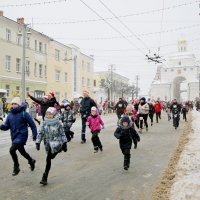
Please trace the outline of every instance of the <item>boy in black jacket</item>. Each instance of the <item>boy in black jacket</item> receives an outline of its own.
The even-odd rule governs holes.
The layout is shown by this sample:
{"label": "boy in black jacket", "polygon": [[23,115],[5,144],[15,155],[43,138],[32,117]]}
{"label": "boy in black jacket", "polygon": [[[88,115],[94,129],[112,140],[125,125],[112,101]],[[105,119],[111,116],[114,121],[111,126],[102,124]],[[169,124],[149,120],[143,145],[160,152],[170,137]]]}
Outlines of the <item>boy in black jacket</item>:
{"label": "boy in black jacket", "polygon": [[130,120],[128,116],[123,116],[121,120],[120,119],[120,124],[118,128],[115,130],[114,135],[118,140],[119,138],[119,144],[122,152],[124,156],[124,170],[128,170],[130,163],[130,158],[131,156],[130,151],[132,146],[132,142],[133,140],[135,150],[137,147],[137,142],[141,141],[139,136],[135,130],[132,126]]}

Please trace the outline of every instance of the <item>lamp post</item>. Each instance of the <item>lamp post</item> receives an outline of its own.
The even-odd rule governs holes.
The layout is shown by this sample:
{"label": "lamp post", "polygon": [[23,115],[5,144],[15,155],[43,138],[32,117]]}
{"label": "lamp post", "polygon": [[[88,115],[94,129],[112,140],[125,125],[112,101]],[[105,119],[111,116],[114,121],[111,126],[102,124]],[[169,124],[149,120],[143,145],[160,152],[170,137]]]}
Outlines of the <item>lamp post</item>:
{"label": "lamp post", "polygon": [[27,32],[27,26],[28,26],[27,24],[23,24],[23,30],[22,34],[20,31],[18,34],[18,36],[22,36],[23,38],[23,46],[22,50],[23,48],[22,59],[22,63],[21,78],[21,84],[22,98],[22,102],[25,102],[25,90],[26,92],[25,83],[25,77],[26,79],[25,75],[26,59],[26,44],[27,34],[32,34],[29,32]]}

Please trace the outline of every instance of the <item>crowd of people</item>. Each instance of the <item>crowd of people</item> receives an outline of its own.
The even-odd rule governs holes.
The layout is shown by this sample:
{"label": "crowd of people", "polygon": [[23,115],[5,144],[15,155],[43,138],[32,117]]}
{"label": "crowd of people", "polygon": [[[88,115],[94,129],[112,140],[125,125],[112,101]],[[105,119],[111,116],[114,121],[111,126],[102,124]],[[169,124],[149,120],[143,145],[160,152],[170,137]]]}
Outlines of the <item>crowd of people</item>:
{"label": "crowd of people", "polygon": [[[99,134],[104,127],[104,123],[101,117],[102,113],[106,114],[104,107],[106,107],[107,101],[104,102],[104,104],[95,102],[89,95],[89,91],[84,91],[80,102],[76,102],[64,100],[60,105],[52,91],[42,99],[37,99],[27,92],[27,96],[33,101],[30,106],[27,102],[21,102],[21,98],[17,97],[13,98],[10,104],[9,112],[6,106],[7,104],[6,99],[2,99],[4,107],[1,117],[7,116],[4,124],[0,125],[0,130],[9,130],[10,128],[12,144],[10,148],[10,153],[14,164],[12,176],[16,176],[20,172],[20,168],[16,151],[18,150],[22,156],[27,159],[32,171],[35,169],[36,160],[31,157],[26,151],[24,147],[28,138],[28,127],[30,127],[32,131],[32,136],[38,151],[40,150],[40,144],[43,139],[47,156],[45,169],[40,182],[41,184],[46,185],[51,165],[51,160],[55,158],[59,152],[67,152],[67,142],[70,142],[74,138],[74,133],[71,128],[76,119],[76,114],[80,112],[81,122],[81,144],[86,144],[86,126],[88,126],[92,135],[91,139],[95,153],[103,151],[103,146],[99,136]],[[156,101],[142,97],[128,102],[121,98],[119,100],[115,105],[114,102],[110,108],[117,116],[117,127],[113,134],[119,141],[119,146],[124,156],[124,170],[128,170],[130,166],[130,151],[133,143],[136,150],[140,137],[138,133],[142,134],[144,130],[148,131],[149,127],[148,122],[148,116],[152,127],[154,123],[154,114],[155,116],[155,122],[158,123],[162,116],[162,112],[166,112],[169,121],[173,118],[173,126],[177,129],[179,125],[180,116],[183,115],[183,120],[187,121],[187,115],[188,111],[193,109],[193,102],[186,102],[178,103],[176,99],[171,102],[167,102],[157,99]],[[40,107],[42,121],[37,120],[38,112],[38,107]],[[200,101],[196,100],[196,106],[197,110],[200,110]],[[34,121],[41,127],[37,128]],[[27,112],[27,108],[29,108],[29,112]]]}

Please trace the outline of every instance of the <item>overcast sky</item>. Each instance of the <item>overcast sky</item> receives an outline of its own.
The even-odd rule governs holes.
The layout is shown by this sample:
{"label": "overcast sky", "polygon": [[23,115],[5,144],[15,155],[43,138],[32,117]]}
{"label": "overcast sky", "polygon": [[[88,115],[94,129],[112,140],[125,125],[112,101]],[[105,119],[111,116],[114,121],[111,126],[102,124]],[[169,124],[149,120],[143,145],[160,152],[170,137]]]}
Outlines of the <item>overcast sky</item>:
{"label": "overcast sky", "polygon": [[166,59],[168,55],[177,51],[177,43],[180,38],[186,39],[189,44],[189,50],[195,54],[198,60],[200,53],[200,8],[198,0],[118,0],[31,0],[0,0],[0,10],[4,10],[4,16],[9,18],[15,20],[19,17],[25,17],[25,23],[31,23],[34,29],[51,37],[64,44],[74,44],[80,48],[82,52],[88,55],[94,55],[95,61],[95,71],[106,71],[112,63],[115,68],[115,72],[127,77],[134,83],[136,75],[139,75],[139,86],[141,89],[141,94],[147,94],[156,71],[157,66],[153,63],[149,63],[145,57],[146,54],[158,54]]}

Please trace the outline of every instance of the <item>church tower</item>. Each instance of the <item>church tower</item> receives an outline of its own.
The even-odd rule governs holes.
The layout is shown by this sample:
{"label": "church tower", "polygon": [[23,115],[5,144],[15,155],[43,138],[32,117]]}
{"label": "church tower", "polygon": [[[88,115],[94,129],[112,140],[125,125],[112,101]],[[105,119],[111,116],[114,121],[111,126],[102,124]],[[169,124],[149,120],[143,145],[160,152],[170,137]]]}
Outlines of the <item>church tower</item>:
{"label": "church tower", "polygon": [[187,50],[187,41],[184,39],[180,39],[178,42],[178,52],[186,52]]}

